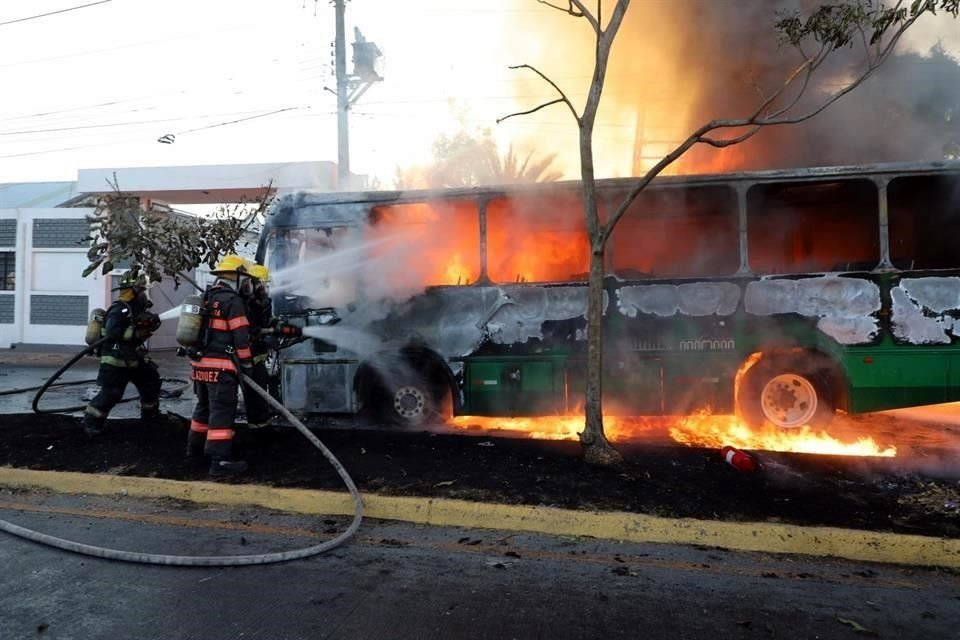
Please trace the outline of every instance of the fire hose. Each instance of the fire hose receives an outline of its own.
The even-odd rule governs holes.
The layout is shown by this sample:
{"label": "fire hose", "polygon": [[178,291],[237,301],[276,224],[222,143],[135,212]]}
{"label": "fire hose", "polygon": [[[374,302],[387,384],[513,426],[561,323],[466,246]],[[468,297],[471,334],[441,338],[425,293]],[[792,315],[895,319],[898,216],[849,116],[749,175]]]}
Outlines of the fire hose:
{"label": "fire hose", "polygon": [[[346,530],[334,538],[316,545],[294,550],[261,554],[222,556],[200,556],[157,554],[112,549],[73,541],[28,529],[0,519],[0,530],[31,541],[79,554],[106,559],[149,565],[208,567],[242,566],[278,563],[314,556],[330,550],[342,544],[356,533],[362,521],[363,513],[362,499],[354,482],[344,467],[331,451],[285,407],[247,375],[240,373],[241,380],[287,419],[319,450],[340,476],[352,497],[354,509],[353,519]],[[84,355],[100,344],[95,343],[76,356],[48,380],[34,399],[33,408],[39,413],[37,406],[39,398],[55,379]]]}
{"label": "fire hose", "polygon": [[[83,385],[97,383],[97,378],[73,380],[66,382],[55,382],[62,374],[76,363],[79,359],[93,350],[100,343],[95,343],[77,354],[49,378],[44,384],[30,387],[23,387],[4,390],[0,390],[0,397],[37,391],[32,403],[32,410],[39,415],[59,413],[71,413],[83,410],[86,405],[79,405],[49,409],[39,409],[40,398],[51,388]],[[169,382],[187,386],[189,381],[178,378],[161,378],[161,382]],[[122,398],[117,404],[125,403],[137,400],[137,396]]]}
{"label": "fire hose", "polygon": [[[67,407],[60,407],[52,409],[43,409],[39,408],[40,399],[50,388],[72,386],[95,383],[97,379],[88,379],[57,383],[56,380],[79,360],[86,355],[92,352],[108,338],[103,338],[79,352],[52,375],[43,385],[0,391],[0,396],[13,395],[37,390],[32,402],[32,410],[39,415],[59,413],[70,413],[83,410],[86,405],[78,405]],[[161,382],[169,382],[188,386],[188,381],[177,378],[161,378]],[[130,402],[137,399],[136,396],[121,399],[117,404]]]}

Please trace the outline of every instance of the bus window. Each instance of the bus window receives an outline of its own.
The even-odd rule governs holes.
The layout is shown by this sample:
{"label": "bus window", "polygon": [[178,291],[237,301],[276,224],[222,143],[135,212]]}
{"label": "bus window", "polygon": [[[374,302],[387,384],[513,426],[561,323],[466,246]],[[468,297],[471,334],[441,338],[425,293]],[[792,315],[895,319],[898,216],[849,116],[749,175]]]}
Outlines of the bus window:
{"label": "bus window", "polygon": [[960,268],[960,247],[956,239],[960,233],[960,176],[906,176],[892,180],[888,186],[890,253],[894,266],[900,269],[937,269]]}
{"label": "bus window", "polygon": [[380,270],[388,285],[392,284],[399,290],[434,285],[467,285],[476,282],[480,274],[480,251],[479,208],[475,201],[433,201],[428,203],[393,204],[374,207],[370,219],[371,226],[367,231],[369,254],[374,261],[381,261],[392,268]]}
{"label": "bus window", "polygon": [[[653,189],[641,193],[630,206],[615,228],[608,244],[612,254],[612,269],[621,278],[680,277],[731,275],[737,271],[739,264],[739,249],[736,193],[731,188],[719,186]],[[624,194],[612,194],[604,199],[607,204],[607,218],[619,203]]]}
{"label": "bus window", "polygon": [[494,198],[487,202],[487,252],[488,276],[493,282],[502,283],[525,282],[555,282],[587,279],[589,268],[589,249],[580,191],[560,190],[547,194],[528,194]]}
{"label": "bus window", "polygon": [[868,180],[831,181],[833,182],[764,184],[752,186],[747,193],[748,249],[750,267],[754,272],[767,274],[867,270],[874,269],[880,260],[879,241],[878,196],[876,185]]}

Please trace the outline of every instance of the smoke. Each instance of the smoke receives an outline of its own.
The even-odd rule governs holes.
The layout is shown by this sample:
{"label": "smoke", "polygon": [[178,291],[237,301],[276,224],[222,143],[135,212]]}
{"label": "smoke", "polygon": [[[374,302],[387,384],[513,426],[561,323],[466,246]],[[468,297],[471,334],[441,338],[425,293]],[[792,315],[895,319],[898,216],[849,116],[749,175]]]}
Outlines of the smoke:
{"label": "smoke", "polygon": [[[758,91],[772,92],[801,61],[798,52],[778,42],[773,26],[780,12],[811,7],[799,0],[747,0],[736,2],[681,1],[632,3],[614,46],[595,135],[595,152],[599,176],[634,175],[642,173],[698,126],[714,118],[747,116],[759,103]],[[798,125],[766,129],[742,145],[721,150],[700,146],[690,151],[674,168],[681,173],[940,159],[957,153],[960,136],[960,64],[944,45],[921,54],[904,48],[864,84],[812,120]],[[553,77],[579,107],[586,95],[592,64],[592,33],[585,22],[545,7],[541,13],[523,14],[532,22],[514,24],[527,41],[516,46],[517,63],[529,63]],[[557,106],[509,121],[504,126],[512,137],[541,153],[557,152],[568,177],[577,175],[576,127]],[[805,103],[798,104],[798,111],[840,88],[864,67],[863,46],[857,45],[837,53],[815,76]],[[927,17],[916,26],[937,32],[959,39],[960,25],[948,16]],[[531,107],[531,77],[516,79],[517,106]]]}
{"label": "smoke", "polygon": [[359,326],[381,319],[396,309],[396,303],[408,300],[432,285],[472,284],[478,280],[480,273],[480,241],[476,202],[444,202],[433,203],[391,204],[373,208],[368,219],[356,220],[354,226],[334,226],[280,231],[271,242],[269,261],[273,280],[272,290],[276,296],[296,296],[302,299],[301,306],[312,308],[336,307],[347,323]]}

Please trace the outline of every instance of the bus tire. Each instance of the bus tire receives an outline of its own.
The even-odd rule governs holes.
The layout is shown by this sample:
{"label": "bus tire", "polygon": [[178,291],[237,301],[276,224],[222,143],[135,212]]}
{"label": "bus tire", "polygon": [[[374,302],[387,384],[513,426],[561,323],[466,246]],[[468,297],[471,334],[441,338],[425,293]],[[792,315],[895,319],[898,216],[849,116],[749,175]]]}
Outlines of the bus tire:
{"label": "bus tire", "polygon": [[391,376],[391,380],[386,381],[373,370],[365,371],[358,388],[358,396],[361,410],[367,418],[377,422],[403,427],[412,428],[442,420],[450,391],[440,379],[429,371],[418,371],[409,369],[403,373]]}
{"label": "bus tire", "polygon": [[747,371],[738,391],[737,404],[739,415],[751,428],[759,428],[769,425],[782,429],[796,429],[806,425],[821,430],[829,425],[835,414],[836,403],[828,372],[816,364],[815,358],[798,355],[783,356],[766,354]]}

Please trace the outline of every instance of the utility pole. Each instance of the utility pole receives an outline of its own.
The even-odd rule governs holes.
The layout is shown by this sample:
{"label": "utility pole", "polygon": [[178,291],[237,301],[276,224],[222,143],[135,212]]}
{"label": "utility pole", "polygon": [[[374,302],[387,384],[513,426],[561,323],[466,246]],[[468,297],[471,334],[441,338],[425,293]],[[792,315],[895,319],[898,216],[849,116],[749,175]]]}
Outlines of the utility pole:
{"label": "utility pole", "polygon": [[350,183],[349,120],[349,108],[375,83],[383,80],[378,69],[382,54],[377,46],[364,38],[359,29],[355,28],[355,41],[353,45],[353,74],[347,74],[345,31],[345,5],[347,0],[331,0],[335,8],[336,31],[334,47],[336,83],[338,134],[338,190],[346,190],[352,188]]}
{"label": "utility pole", "polygon": [[349,131],[348,112],[349,108],[348,81],[346,66],[345,31],[345,0],[334,0],[336,16],[335,62],[337,106],[338,136],[338,189],[343,191],[347,188],[350,176],[349,139]]}

